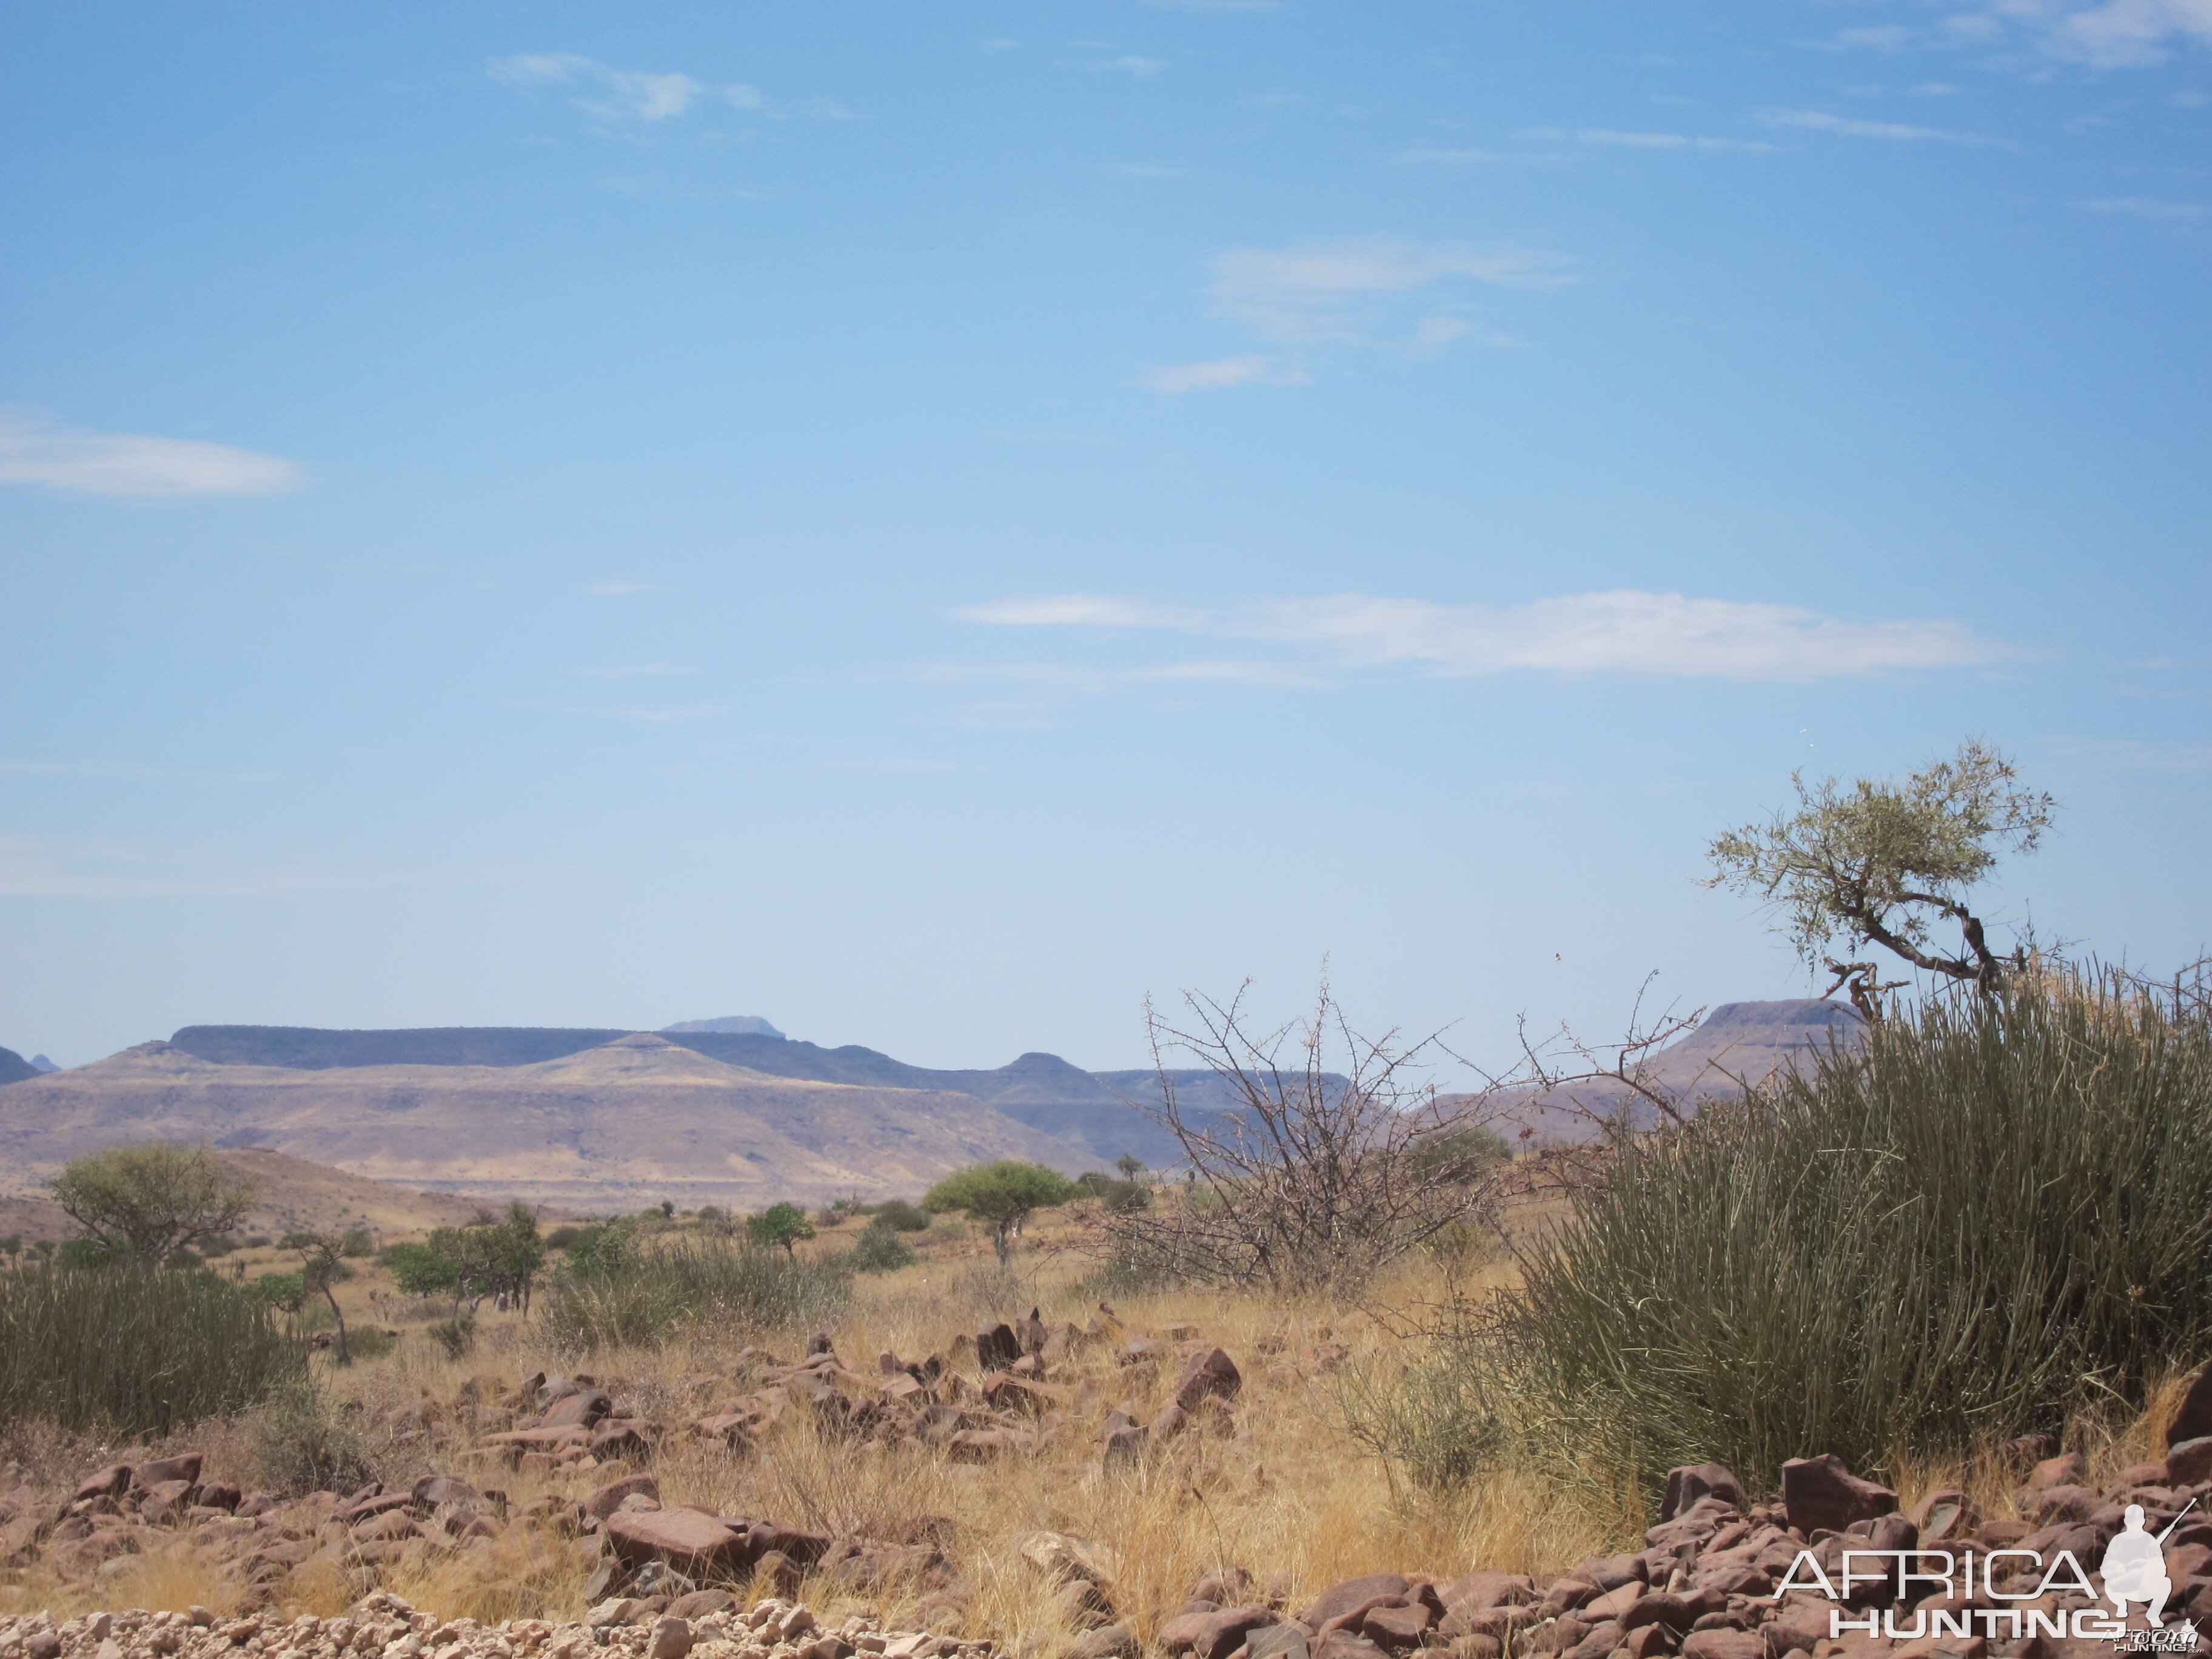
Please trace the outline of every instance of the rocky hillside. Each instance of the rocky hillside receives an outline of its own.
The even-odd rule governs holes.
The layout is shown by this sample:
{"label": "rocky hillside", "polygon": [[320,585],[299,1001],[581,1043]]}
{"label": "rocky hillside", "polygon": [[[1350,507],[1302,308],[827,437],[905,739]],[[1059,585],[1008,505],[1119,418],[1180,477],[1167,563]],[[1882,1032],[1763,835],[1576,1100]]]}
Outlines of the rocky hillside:
{"label": "rocky hillside", "polygon": [[[1703,1104],[1760,1085],[1785,1066],[1809,1066],[1833,1048],[1849,1052],[1863,1039],[1863,1020],[1853,1009],[1841,1003],[1813,999],[1719,1004],[1684,1038],[1650,1055],[1633,1072],[1636,1083],[1692,1115]],[[1505,1118],[1547,1140],[1583,1140],[1597,1133],[1595,1119],[1625,1112],[1637,1128],[1652,1128],[1665,1117],[1657,1106],[1624,1081],[1601,1079],[1546,1091],[1515,1090],[1500,1103]]]}
{"label": "rocky hillside", "polygon": [[[858,1044],[827,1048],[767,1030],[709,1029],[767,1022],[743,1019],[686,1022],[655,1035],[731,1066],[766,1076],[851,1086],[969,1096],[1033,1130],[1081,1148],[1081,1163],[1102,1168],[1127,1152],[1158,1168],[1178,1161],[1179,1151],[1173,1140],[1133,1105],[1158,1097],[1158,1080],[1151,1072],[1088,1073],[1053,1054],[1034,1051],[996,1069],[935,1069],[914,1066]],[[386,1066],[523,1066],[585,1053],[629,1035],[617,1029],[464,1027],[357,1030],[243,1025],[197,1025],[179,1029],[169,1041],[175,1048],[215,1064],[324,1071]],[[1230,1103],[1219,1081],[1203,1071],[1171,1073],[1183,1099],[1194,1109],[1217,1109]]]}
{"label": "rocky hillside", "polygon": [[1073,1171],[1099,1163],[1087,1146],[1042,1132],[964,1092],[833,1083],[768,1075],[648,1034],[627,1034],[580,1052],[526,1065],[415,1064],[306,1067],[211,1061],[179,1044],[149,1042],[94,1064],[0,1088],[0,1170],[19,1192],[83,1151],[151,1134],[229,1147],[258,1146],[383,1182],[483,1199],[518,1198],[589,1210],[630,1209],[665,1199],[753,1210],[786,1197],[813,1204],[842,1194],[914,1196],[954,1167],[998,1158],[1030,1158]]}

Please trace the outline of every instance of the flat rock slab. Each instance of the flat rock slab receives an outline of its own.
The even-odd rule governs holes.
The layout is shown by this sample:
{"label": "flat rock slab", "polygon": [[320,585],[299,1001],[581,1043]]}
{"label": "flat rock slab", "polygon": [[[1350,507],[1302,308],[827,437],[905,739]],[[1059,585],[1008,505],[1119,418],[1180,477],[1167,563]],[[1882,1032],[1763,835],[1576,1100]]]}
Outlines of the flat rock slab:
{"label": "flat rock slab", "polygon": [[741,1560],[745,1553],[741,1534],[713,1516],[695,1510],[620,1510],[606,1518],[603,1528],[615,1553],[634,1565],[655,1559],[685,1570],[726,1565]]}

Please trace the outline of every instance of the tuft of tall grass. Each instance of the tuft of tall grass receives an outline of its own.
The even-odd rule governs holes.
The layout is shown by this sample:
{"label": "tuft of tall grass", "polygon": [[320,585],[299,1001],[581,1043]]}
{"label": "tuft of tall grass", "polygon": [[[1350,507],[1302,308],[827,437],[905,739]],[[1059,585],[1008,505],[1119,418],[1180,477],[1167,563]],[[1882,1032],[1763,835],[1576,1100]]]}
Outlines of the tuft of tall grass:
{"label": "tuft of tall grass", "polygon": [[1525,1251],[1522,1284],[1451,1324],[1401,1394],[1365,1415],[1368,1437],[1431,1480],[1448,1481],[1495,1443],[1565,1464],[1600,1463],[1649,1484],[1670,1465],[1715,1457],[1762,1486],[1787,1457],[1834,1451],[1861,1469],[1964,1455],[1974,1445],[2141,1405],[2160,1376],[2212,1350],[2212,1023],[2203,1006],[2160,1000],[2118,976],[2019,988],[2003,998],[1947,997],[1884,1022],[1858,1057],[1838,1054],[1753,1097],[1622,1150],[1600,1183],[1576,1197],[1569,1219]]}
{"label": "tuft of tall grass", "polygon": [[850,1295],[851,1267],[840,1258],[795,1260],[776,1248],[728,1238],[678,1235],[636,1247],[562,1274],[553,1281],[543,1302],[546,1334],[557,1346],[577,1352],[610,1346],[653,1346],[695,1327],[762,1330],[827,1322],[842,1310]]}
{"label": "tuft of tall grass", "polygon": [[27,1265],[0,1275],[0,1423],[40,1417],[71,1429],[127,1436],[159,1435],[206,1418],[239,1411],[306,1378],[306,1346],[277,1322],[270,1308],[236,1285],[210,1274],[118,1262],[94,1269]]}

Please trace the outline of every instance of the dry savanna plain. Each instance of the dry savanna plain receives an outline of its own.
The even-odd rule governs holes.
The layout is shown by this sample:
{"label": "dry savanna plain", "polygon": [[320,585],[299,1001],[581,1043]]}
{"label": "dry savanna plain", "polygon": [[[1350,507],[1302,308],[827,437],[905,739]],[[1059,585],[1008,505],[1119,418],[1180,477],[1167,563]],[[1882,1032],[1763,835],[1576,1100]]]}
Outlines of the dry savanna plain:
{"label": "dry savanna plain", "polygon": [[[1407,1481],[1352,1431],[1358,1401],[1409,1364],[1426,1309],[1513,1282],[1510,1249],[1417,1255],[1353,1301],[1177,1290],[1100,1294],[1096,1218],[1082,1202],[1042,1213],[1003,1270],[982,1227],[941,1216],[915,1238],[912,1264],[855,1279],[849,1302],[817,1328],[692,1330],[664,1345],[563,1354],[537,1317],[484,1304],[465,1352],[437,1336],[453,1301],[404,1295],[373,1257],[336,1287],[358,1358],[337,1364],[330,1314],[307,1304],[317,1380],[362,1459],[335,1490],[306,1491],[255,1416],[202,1423],[155,1443],[122,1446],[18,1424],[0,1451],[0,1644],[10,1656],[176,1650],[506,1654],[610,1648],[663,1656],[694,1645],[789,1655],[1186,1651],[1210,1659],[1253,1653],[1253,1632],[1344,1658],[1433,1646],[1478,1659],[1512,1651],[1783,1654],[1746,1609],[1809,1530],[1772,1497],[1775,1474],[1665,1518],[1630,1480],[1488,1472],[1442,1492]],[[2020,1461],[2055,1445],[1911,1469],[1875,1501],[1884,1512],[1954,1504],[1993,1538],[2016,1542],[2058,1513],[2037,1494],[2174,1486],[2160,1462],[2188,1379],[2172,1376],[2134,1417],[2078,1425],[2068,1455],[2032,1474]],[[251,1279],[297,1267],[294,1254],[264,1243],[226,1256],[221,1270]],[[1600,1601],[1650,1601],[1672,1586],[1664,1615],[1627,1632],[1590,1611]],[[828,1257],[851,1246],[866,1218],[827,1217],[800,1256]],[[1728,1554],[1718,1594],[1660,1563]],[[668,1244],[721,1224],[682,1214],[643,1224]],[[1841,1652],[1808,1625],[1803,1646]],[[1540,1203],[1509,1225],[1546,1225]]]}

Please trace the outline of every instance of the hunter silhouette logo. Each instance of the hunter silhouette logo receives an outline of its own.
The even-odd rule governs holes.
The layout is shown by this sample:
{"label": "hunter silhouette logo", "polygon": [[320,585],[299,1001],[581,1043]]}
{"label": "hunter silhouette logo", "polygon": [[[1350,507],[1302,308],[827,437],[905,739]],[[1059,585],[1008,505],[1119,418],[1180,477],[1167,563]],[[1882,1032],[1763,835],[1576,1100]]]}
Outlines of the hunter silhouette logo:
{"label": "hunter silhouette logo", "polygon": [[2132,1503],[2124,1511],[2124,1530],[2113,1538],[2100,1568],[2107,1595],[2123,1620],[2127,1617],[2130,1602],[2145,1602],[2147,1620],[2152,1627],[2161,1627],[2164,1605],[2172,1590],[2172,1582],[2166,1571],[2163,1547],[2166,1539],[2179,1523],[2180,1515],[2154,1538],[2145,1531],[2143,1508]]}

